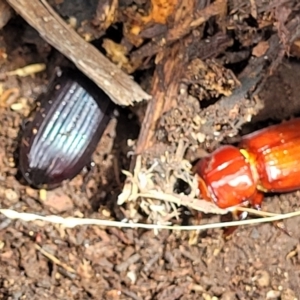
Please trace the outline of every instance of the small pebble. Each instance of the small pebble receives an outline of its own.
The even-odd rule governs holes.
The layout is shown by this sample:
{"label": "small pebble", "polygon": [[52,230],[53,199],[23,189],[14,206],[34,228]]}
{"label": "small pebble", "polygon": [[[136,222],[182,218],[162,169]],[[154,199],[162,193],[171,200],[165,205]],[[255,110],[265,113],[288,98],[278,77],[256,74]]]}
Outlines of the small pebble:
{"label": "small pebble", "polygon": [[267,292],[266,299],[279,299],[280,295],[280,291],[272,290],[271,290]]}
{"label": "small pebble", "polygon": [[8,199],[10,201],[15,203],[18,199],[18,195],[14,190],[10,189],[6,189],[5,191],[5,195],[6,199]]}
{"label": "small pebble", "polygon": [[50,207],[56,211],[58,212],[62,212],[67,211],[73,208],[73,203],[71,199],[67,195],[62,192],[58,190],[54,190],[56,191],[48,191],[46,197],[46,198],[43,202],[46,206]]}
{"label": "small pebble", "polygon": [[259,287],[265,287],[269,286],[270,282],[270,276],[268,272],[264,270],[259,270],[255,273],[255,277],[254,277],[256,282]]}
{"label": "small pebble", "polygon": [[225,289],[225,288],[221,286],[217,286],[215,285],[211,287],[209,291],[211,293],[216,296],[219,296],[223,294]]}
{"label": "small pebble", "polygon": [[235,293],[230,291],[223,293],[220,299],[221,300],[233,300],[237,299]]}
{"label": "small pebble", "polygon": [[15,111],[19,111],[23,109],[23,103],[14,103],[10,106],[11,110]]}
{"label": "small pebble", "polygon": [[212,300],[212,298],[209,294],[205,293],[203,293],[202,296],[204,300]]}
{"label": "small pebble", "polygon": [[30,187],[26,187],[25,191],[28,196],[32,198],[36,198],[37,196],[37,191],[34,189]]}
{"label": "small pebble", "polygon": [[283,290],[281,294],[281,300],[296,300],[298,299],[295,294],[293,290],[289,289],[285,289],[287,290]]}
{"label": "small pebble", "polygon": [[41,189],[40,191],[39,189],[39,197],[42,202],[46,201],[47,199],[47,191],[45,189]]}
{"label": "small pebble", "polygon": [[197,133],[197,139],[199,143],[203,143],[205,141],[206,137],[206,135],[202,133]]}
{"label": "small pebble", "polygon": [[137,279],[137,277],[136,272],[132,271],[128,271],[130,272],[127,272],[127,276],[131,281],[132,284],[136,284],[135,283]]}
{"label": "small pebble", "polygon": [[0,250],[2,250],[4,248],[5,244],[1,239],[0,241]]}

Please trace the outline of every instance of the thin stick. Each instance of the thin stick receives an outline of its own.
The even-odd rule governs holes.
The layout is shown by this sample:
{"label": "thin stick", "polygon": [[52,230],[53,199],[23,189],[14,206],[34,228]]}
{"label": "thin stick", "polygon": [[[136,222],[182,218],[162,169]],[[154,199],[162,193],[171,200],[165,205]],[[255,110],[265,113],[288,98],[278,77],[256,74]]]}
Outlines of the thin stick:
{"label": "thin stick", "polygon": [[35,248],[39,251],[46,257],[55,264],[62,267],[63,268],[69,272],[74,273],[76,273],[76,271],[72,268],[66,264],[62,262],[57,258],[51,254],[47,252],[37,244],[35,244]]}
{"label": "thin stick", "polygon": [[141,89],[141,87],[119,68],[112,63],[93,46],[80,37],[71,27],[67,25],[45,0],[7,0],[7,3],[11,5],[16,12],[20,14],[30,25],[38,31],[42,38],[67,57],[84,73],[92,80],[118,105],[131,105],[134,101],[138,102],[143,100],[147,100],[151,98],[148,94]]}
{"label": "thin stick", "polygon": [[246,220],[230,222],[217,223],[200,225],[182,226],[177,226],[153,224],[131,223],[127,223],[115,221],[94,219],[67,218],[63,218],[55,215],[46,216],[42,216],[34,214],[26,213],[20,213],[13,210],[7,209],[1,209],[0,212],[8,218],[13,219],[18,219],[29,222],[30,221],[42,221],[56,224],[60,224],[65,227],[72,228],[76,226],[89,225],[94,225],[108,227],[134,228],[153,229],[185,230],[187,231],[194,230],[205,230],[210,229],[237,226],[247,225],[271,222],[282,220],[298,216],[300,216],[300,211],[293,212],[289,213],[276,215],[271,217],[260,218],[252,220]]}
{"label": "thin stick", "polygon": [[251,208],[243,207],[236,207],[235,210],[245,212],[247,212],[253,215],[264,217],[269,217],[276,216],[279,214],[273,213],[272,213],[264,211],[259,211]]}

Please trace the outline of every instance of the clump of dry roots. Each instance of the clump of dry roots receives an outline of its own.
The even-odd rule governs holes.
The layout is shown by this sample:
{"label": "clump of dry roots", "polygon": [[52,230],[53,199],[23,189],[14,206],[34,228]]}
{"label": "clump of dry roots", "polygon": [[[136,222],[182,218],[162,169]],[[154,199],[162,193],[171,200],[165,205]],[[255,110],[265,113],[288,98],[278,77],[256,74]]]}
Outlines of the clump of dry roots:
{"label": "clump of dry roots", "polygon": [[[156,224],[166,225],[171,224],[171,220],[175,218],[179,219],[182,207],[183,206],[188,208],[206,213],[225,214],[229,211],[218,208],[218,207],[212,203],[199,198],[199,194],[197,178],[191,171],[192,167],[190,162],[183,158],[186,146],[182,140],[174,153],[166,151],[163,155],[154,159],[149,167],[145,167],[146,164],[142,164],[142,156],[137,157],[134,171],[131,173],[127,171],[123,171],[127,178],[123,190],[118,199],[118,204],[121,205],[127,202],[127,207],[126,211],[128,219],[136,221],[140,218],[139,209],[147,216],[149,221]],[[175,193],[174,188],[179,181],[184,182],[187,187],[180,193]]]}

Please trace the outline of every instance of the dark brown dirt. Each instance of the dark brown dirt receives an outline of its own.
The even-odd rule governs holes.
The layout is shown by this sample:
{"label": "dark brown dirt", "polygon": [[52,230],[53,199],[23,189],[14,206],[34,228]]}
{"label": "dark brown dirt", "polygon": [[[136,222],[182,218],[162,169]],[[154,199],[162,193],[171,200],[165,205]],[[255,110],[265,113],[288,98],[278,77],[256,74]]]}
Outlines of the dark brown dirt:
{"label": "dark brown dirt", "polygon": [[[270,224],[239,228],[228,241],[224,241],[221,230],[210,230],[206,232],[174,232],[163,230],[156,235],[151,231],[83,226],[72,229],[65,229],[57,225],[39,222],[12,221],[0,215],[0,299],[141,299],[145,300],[206,299],[280,299],[285,300],[300,299],[300,245],[299,236],[300,218],[286,220],[284,224],[291,237]],[[91,173],[78,175],[74,180],[51,192],[43,200],[39,192],[21,184],[15,177],[17,173],[14,159],[20,127],[37,95],[44,89],[47,81],[45,74],[22,78],[10,77],[1,82],[4,91],[16,87],[21,95],[0,104],[0,194],[1,208],[9,208],[21,212],[28,212],[45,215],[56,214],[64,217],[71,216],[105,219],[112,218],[122,219],[122,211],[116,204],[116,198],[122,187],[121,169],[128,168],[127,152],[131,150],[127,145],[127,140],[137,138],[139,128],[133,116],[126,110],[119,110],[120,116],[112,120],[104,135],[94,156],[95,166]],[[299,92],[300,67],[297,62],[285,62],[279,73],[275,74],[262,94],[266,101],[266,108],[256,121],[275,117],[280,119],[300,112]],[[33,62],[44,61],[28,46],[19,46],[15,44],[9,51],[8,61],[2,63],[2,71],[15,69]],[[262,209],[275,212],[287,212],[300,209],[300,191],[290,194],[268,196]],[[14,103],[21,103],[18,110],[12,110]]]}

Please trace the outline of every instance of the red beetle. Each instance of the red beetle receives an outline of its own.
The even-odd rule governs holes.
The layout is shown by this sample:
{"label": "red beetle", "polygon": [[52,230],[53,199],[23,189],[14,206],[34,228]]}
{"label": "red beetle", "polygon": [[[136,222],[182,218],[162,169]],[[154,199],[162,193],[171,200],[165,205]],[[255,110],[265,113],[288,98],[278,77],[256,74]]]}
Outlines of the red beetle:
{"label": "red beetle", "polygon": [[260,130],[243,137],[238,148],[231,146],[222,146],[208,156],[199,161],[195,167],[195,171],[199,176],[199,187],[202,197],[213,202],[221,208],[227,208],[238,205],[244,205],[249,202],[255,209],[260,209],[261,203],[263,199],[263,192],[286,192],[300,189],[300,119],[294,119],[289,121]]}

